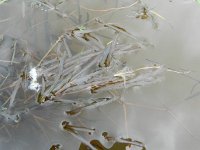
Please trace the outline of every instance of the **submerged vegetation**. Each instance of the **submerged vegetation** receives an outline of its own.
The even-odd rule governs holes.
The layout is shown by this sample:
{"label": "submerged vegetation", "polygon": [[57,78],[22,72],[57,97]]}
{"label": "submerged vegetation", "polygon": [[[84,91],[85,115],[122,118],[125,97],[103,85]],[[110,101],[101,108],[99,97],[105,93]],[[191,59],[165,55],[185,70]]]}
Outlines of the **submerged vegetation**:
{"label": "submerged vegetation", "polygon": [[[92,125],[92,120],[89,126],[83,123],[78,118],[85,112],[92,113],[91,110],[98,110],[101,106],[116,102],[123,106],[125,128],[127,128],[127,118],[126,105],[133,105],[124,101],[125,90],[134,87],[141,87],[153,84],[161,81],[165,72],[170,72],[187,76],[190,72],[179,70],[170,69],[164,65],[150,61],[148,65],[129,67],[124,59],[125,56],[130,55],[134,58],[137,53],[153,46],[148,40],[133,33],[118,23],[107,21],[106,17],[111,16],[120,11],[128,11],[128,17],[152,22],[153,30],[158,28],[158,19],[166,19],[154,11],[149,9],[145,3],[141,0],[131,1],[127,6],[123,5],[117,0],[114,7],[105,9],[94,9],[86,7],[78,0],[73,1],[69,0],[63,0],[57,1],[49,0],[7,1],[0,1],[1,8],[10,3],[14,5],[20,2],[21,16],[31,22],[31,15],[39,13],[40,16],[48,15],[47,20],[43,20],[30,25],[30,30],[35,32],[35,27],[45,24],[45,30],[51,30],[51,26],[55,20],[59,21],[55,30],[61,26],[61,28],[55,33],[48,31],[43,31],[47,39],[44,43],[49,43],[41,49],[33,44],[34,40],[41,44],[40,37],[32,34],[33,38],[26,39],[21,35],[17,37],[2,32],[0,42],[0,51],[9,51],[1,58],[0,87],[0,136],[6,135],[0,143],[0,148],[14,149],[15,146],[19,144],[19,149],[23,150],[28,149],[35,149],[29,146],[30,139],[34,136],[42,137],[38,134],[43,134],[48,140],[44,145],[43,149],[56,150],[66,149],[65,137],[61,141],[58,137],[56,142],[49,140],[58,134],[66,137],[71,135],[79,141],[79,150],[86,150],[90,149],[95,150],[125,150],[135,148],[143,150],[147,149],[144,143],[125,133],[121,137],[111,136]],[[27,132],[31,129],[30,137],[26,139],[19,136],[23,130],[24,126],[28,126]],[[48,133],[50,129],[54,130],[52,134]],[[40,140],[33,140],[34,145]],[[8,146],[12,142],[14,146]],[[34,45],[31,49],[29,45]],[[43,48],[48,46],[48,50]],[[29,28],[24,33],[28,32]],[[168,111],[167,108],[163,111]],[[40,132],[35,132],[39,129]],[[11,136],[15,133],[14,137]]]}

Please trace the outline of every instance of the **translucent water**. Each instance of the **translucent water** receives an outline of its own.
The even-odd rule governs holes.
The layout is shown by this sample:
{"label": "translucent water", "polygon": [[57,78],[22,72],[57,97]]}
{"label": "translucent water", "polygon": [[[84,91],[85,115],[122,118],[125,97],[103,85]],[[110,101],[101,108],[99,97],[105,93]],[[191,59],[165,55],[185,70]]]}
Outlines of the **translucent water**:
{"label": "translucent water", "polygon": [[152,150],[156,149],[165,150],[178,150],[199,149],[200,141],[198,126],[199,122],[199,72],[198,68],[199,56],[199,32],[198,27],[200,6],[198,1],[164,1],[160,2],[153,0],[121,0],[105,1],[97,0],[93,1],[83,0],[0,0],[0,127],[0,150],[61,150],[82,150],[93,149],[112,150],[143,149]]}

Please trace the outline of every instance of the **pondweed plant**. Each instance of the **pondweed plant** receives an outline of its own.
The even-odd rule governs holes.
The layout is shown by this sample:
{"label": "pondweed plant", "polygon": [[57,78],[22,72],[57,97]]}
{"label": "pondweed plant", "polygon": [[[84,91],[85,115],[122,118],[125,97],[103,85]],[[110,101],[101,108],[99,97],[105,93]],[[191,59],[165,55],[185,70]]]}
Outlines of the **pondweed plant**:
{"label": "pondweed plant", "polygon": [[[138,11],[132,11],[133,15],[138,19],[149,19],[157,26],[154,17],[158,17],[158,14],[148,9],[142,1],[135,1],[129,5],[125,6],[119,6],[107,9],[101,10],[90,9],[82,5],[79,1],[67,1],[29,0],[31,1],[21,1],[22,17],[26,17],[26,11],[40,11],[51,15],[55,15],[60,19],[66,21],[68,25],[64,26],[64,30],[49,47],[51,47],[39,55],[35,52],[27,49],[28,42],[24,39],[11,37],[2,33],[0,44],[1,44],[1,50],[8,49],[12,53],[5,59],[0,59],[1,64],[0,103],[1,107],[0,112],[0,133],[1,137],[0,145],[0,149],[18,149],[22,150],[29,149],[35,149],[35,147],[30,147],[31,143],[40,145],[40,149],[58,150],[62,149],[67,150],[67,137],[71,135],[81,142],[79,150],[86,150],[90,149],[95,150],[116,150],[139,149],[146,150],[145,143],[136,140],[129,136],[121,137],[114,136],[107,132],[101,131],[94,126],[86,125],[79,120],[79,116],[84,112],[90,113],[91,108],[95,110],[103,105],[117,102],[123,105],[124,110],[125,124],[127,124],[126,105],[135,105],[123,101],[124,90],[131,87],[141,87],[161,81],[164,72],[170,72],[185,75],[190,72],[177,71],[156,63],[149,63],[149,65],[130,68],[122,58],[123,55],[133,55],[141,50],[153,46],[148,41],[143,38],[133,34],[119,24],[110,22],[104,22],[103,16],[134,7]],[[106,13],[99,17],[90,18],[90,13],[95,11]],[[64,8],[70,5],[77,7],[77,10],[69,12]],[[10,1],[0,1],[1,7],[10,3]],[[43,136],[47,139],[46,142],[41,143]],[[60,134],[63,138],[53,138]],[[166,107],[163,111],[168,111]],[[32,139],[34,136],[39,138]],[[98,137],[102,136],[103,140]],[[28,138],[23,139],[23,136]]]}

